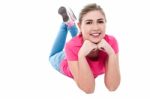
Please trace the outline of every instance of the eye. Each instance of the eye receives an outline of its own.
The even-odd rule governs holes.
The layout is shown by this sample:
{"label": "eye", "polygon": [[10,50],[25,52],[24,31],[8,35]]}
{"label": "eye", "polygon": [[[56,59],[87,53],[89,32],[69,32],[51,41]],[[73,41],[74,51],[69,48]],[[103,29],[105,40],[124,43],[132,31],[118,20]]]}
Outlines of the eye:
{"label": "eye", "polygon": [[101,24],[105,22],[103,20],[99,20],[99,21],[97,22]]}
{"label": "eye", "polygon": [[93,24],[91,23],[93,22],[90,21],[86,22],[86,24]]}

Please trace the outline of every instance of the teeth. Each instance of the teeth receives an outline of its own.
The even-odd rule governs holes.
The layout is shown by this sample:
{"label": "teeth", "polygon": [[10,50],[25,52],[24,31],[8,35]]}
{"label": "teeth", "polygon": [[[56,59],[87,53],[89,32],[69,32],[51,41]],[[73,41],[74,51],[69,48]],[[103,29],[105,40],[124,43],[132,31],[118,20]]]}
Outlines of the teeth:
{"label": "teeth", "polygon": [[99,33],[94,33],[90,35],[94,36],[99,36],[101,34]]}

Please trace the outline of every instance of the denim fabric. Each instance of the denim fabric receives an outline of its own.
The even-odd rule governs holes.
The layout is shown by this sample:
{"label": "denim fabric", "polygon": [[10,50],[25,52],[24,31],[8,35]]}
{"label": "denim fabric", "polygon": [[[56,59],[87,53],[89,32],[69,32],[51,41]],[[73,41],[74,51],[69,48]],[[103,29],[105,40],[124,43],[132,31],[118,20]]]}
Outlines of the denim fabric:
{"label": "denim fabric", "polygon": [[58,33],[55,41],[52,47],[52,49],[49,56],[49,60],[51,64],[56,70],[60,72],[60,64],[63,59],[64,59],[65,55],[63,50],[65,45],[66,40],[68,31],[70,32],[72,37],[76,36],[78,32],[78,29],[75,24],[71,27],[69,29],[65,23],[62,23],[60,27],[60,29]]}

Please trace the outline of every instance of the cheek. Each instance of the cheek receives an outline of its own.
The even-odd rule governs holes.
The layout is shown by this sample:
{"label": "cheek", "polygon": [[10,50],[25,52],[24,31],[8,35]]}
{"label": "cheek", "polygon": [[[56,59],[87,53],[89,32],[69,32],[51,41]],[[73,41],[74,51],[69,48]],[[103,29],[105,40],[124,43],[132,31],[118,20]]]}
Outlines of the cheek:
{"label": "cheek", "polygon": [[82,34],[84,40],[88,40],[89,37],[88,36],[85,32],[83,33]]}
{"label": "cheek", "polygon": [[88,39],[89,38],[89,34],[87,33],[89,33],[87,29],[86,30],[82,30],[82,34],[84,39]]}
{"label": "cheek", "polygon": [[105,37],[105,33],[104,32],[101,36],[103,39]]}
{"label": "cheek", "polygon": [[102,28],[103,32],[105,33],[106,26],[104,25]]}
{"label": "cheek", "polygon": [[87,27],[84,25],[82,25],[80,29],[81,29],[81,32],[86,32],[87,31]]}

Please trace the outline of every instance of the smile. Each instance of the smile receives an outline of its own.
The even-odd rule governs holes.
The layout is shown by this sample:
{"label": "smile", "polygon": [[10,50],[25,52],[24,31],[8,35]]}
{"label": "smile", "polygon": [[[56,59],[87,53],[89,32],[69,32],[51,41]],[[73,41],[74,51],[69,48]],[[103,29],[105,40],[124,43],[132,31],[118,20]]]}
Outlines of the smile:
{"label": "smile", "polygon": [[90,35],[94,37],[96,37],[100,36],[101,33],[91,33]]}

